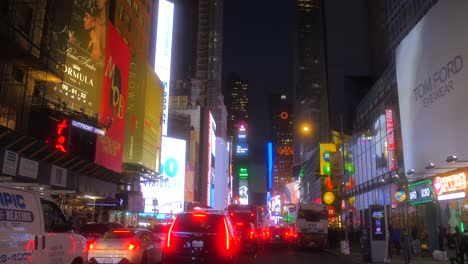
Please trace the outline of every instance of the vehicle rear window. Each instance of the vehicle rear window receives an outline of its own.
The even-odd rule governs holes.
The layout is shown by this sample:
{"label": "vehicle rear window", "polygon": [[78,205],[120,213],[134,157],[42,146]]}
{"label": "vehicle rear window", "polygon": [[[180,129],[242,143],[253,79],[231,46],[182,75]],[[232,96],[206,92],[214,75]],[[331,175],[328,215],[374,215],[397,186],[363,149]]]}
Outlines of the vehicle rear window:
{"label": "vehicle rear window", "polygon": [[327,220],[328,218],[328,217],[325,211],[321,211],[303,210],[299,210],[297,217],[297,218],[302,219],[306,219],[304,220],[309,221],[316,222],[322,220]]}
{"label": "vehicle rear window", "polygon": [[123,231],[117,230],[115,231],[109,232],[104,235],[104,238],[107,239],[126,239],[131,238],[135,236],[135,232],[130,230],[126,231]]}
{"label": "vehicle rear window", "polygon": [[223,223],[223,216],[221,215],[208,214],[203,217],[196,216],[192,214],[179,214],[176,219],[174,223],[173,232],[190,232],[211,233],[215,233],[220,231]]}
{"label": "vehicle rear window", "polygon": [[153,231],[156,233],[164,233],[168,232],[169,229],[171,225],[170,224],[167,224],[163,225],[157,225],[155,226]]}
{"label": "vehicle rear window", "polygon": [[93,233],[104,234],[106,231],[107,233],[107,226],[104,224],[87,224],[79,228],[79,233]]}
{"label": "vehicle rear window", "polygon": [[283,227],[274,227],[270,226],[269,229],[271,232],[281,232],[287,229]]}

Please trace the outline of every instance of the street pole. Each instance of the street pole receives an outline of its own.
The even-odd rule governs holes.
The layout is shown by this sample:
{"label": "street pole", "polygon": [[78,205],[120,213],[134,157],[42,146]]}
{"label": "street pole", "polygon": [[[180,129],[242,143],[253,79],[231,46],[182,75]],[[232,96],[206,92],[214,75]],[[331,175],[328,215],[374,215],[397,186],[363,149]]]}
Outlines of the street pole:
{"label": "street pole", "polygon": [[342,115],[340,113],[340,123],[341,129],[340,134],[341,142],[341,146],[342,154],[341,152],[342,160],[343,177],[342,188],[341,187],[342,191],[341,197],[344,198],[345,212],[345,219],[344,223],[345,235],[345,246],[348,250],[343,250],[346,251],[342,253],[349,254],[349,248],[349,239],[348,224],[347,223],[349,219],[349,206],[348,199],[345,198],[346,184],[348,181],[348,174],[346,169],[345,144]]}

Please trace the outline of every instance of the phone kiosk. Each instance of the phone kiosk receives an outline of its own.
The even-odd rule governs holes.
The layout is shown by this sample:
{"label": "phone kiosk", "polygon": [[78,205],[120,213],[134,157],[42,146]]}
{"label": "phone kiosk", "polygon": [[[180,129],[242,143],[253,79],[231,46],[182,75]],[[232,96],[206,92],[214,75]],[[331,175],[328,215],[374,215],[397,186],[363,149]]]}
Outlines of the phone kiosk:
{"label": "phone kiosk", "polygon": [[386,230],[386,216],[385,207],[380,205],[369,205],[370,221],[370,233],[371,263],[383,263],[386,261],[387,253],[388,247],[387,249]]}

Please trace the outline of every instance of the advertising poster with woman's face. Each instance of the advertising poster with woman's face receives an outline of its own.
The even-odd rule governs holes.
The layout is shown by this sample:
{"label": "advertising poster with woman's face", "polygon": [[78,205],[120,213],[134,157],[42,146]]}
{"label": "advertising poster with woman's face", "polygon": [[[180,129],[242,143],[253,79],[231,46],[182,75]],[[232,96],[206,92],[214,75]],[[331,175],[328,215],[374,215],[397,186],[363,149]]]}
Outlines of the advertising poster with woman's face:
{"label": "advertising poster with woman's face", "polygon": [[108,0],[73,0],[71,6],[68,1],[59,1],[60,10],[56,14],[61,14],[53,18],[49,18],[49,22],[53,28],[50,44],[48,46],[54,53],[53,57],[56,61],[59,72],[63,81],[61,84],[57,84],[49,94],[51,100],[59,103],[66,102],[67,107],[77,111],[84,111],[85,114],[92,116],[99,112],[100,106],[102,80],[106,40],[107,23],[109,16]]}

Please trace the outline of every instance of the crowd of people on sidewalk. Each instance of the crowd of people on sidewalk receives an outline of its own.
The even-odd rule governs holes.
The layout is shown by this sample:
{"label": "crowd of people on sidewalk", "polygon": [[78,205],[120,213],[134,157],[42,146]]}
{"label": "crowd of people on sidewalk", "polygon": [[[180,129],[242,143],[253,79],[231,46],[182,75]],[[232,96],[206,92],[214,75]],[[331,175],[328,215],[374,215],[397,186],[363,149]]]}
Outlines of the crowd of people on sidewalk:
{"label": "crowd of people on sidewalk", "polygon": [[[450,225],[447,227],[439,226],[438,231],[438,249],[443,255],[447,257],[451,264],[465,264],[465,255],[468,255],[468,230],[464,230],[464,233],[461,232],[459,227],[457,226],[452,230]],[[409,233],[407,229],[399,230],[394,230],[389,224],[388,228],[389,236],[389,242],[388,257],[392,259],[392,252],[394,248],[398,255],[402,254],[406,263],[410,263],[412,256],[416,255],[420,255],[421,245],[419,239],[419,234],[416,225]]]}

